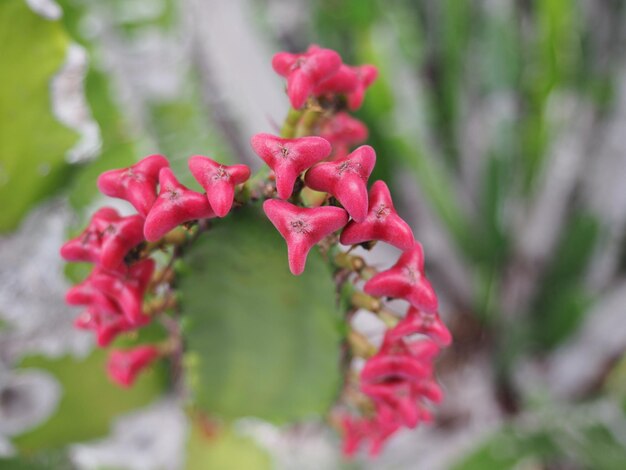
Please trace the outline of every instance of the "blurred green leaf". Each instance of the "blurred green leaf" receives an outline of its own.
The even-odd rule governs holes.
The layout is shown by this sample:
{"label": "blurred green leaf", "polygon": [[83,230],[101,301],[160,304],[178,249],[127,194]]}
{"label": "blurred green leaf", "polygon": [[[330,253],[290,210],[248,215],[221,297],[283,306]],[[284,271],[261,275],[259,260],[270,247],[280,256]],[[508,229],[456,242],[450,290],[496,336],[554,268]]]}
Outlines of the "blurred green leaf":
{"label": "blurred green leaf", "polygon": [[237,216],[218,221],[210,231],[196,242],[186,257],[189,273],[181,278],[182,308],[186,318],[184,337],[188,348],[187,371],[195,403],[204,411],[228,419],[252,415],[276,424],[325,414],[336,398],[340,388],[340,322],[332,273],[314,248],[309,255],[305,272],[300,276],[293,276],[288,269],[286,245],[283,240],[258,207],[254,206],[237,211]]}
{"label": "blurred green leaf", "polygon": [[188,441],[186,459],[186,470],[214,470],[225,469],[268,470],[272,468],[270,456],[250,438],[237,435],[229,426],[223,426],[209,436],[198,423],[193,423],[191,429]]}
{"label": "blurred green leaf", "polygon": [[18,456],[10,458],[4,458],[0,457],[0,469],[13,470],[70,470],[75,467],[71,464],[67,456],[64,452],[56,451],[26,456]]}
{"label": "blurred green leaf", "polygon": [[68,167],[65,161],[65,153],[77,140],[76,134],[57,121],[52,113],[50,87],[50,80],[60,69],[64,62],[69,39],[61,23],[43,18],[32,11],[23,0],[3,0],[0,4],[0,42],[2,49],[0,56],[0,129],[0,198],[11,203],[4,204],[0,216],[0,232],[15,228],[21,218],[34,204],[48,196],[64,184]]}
{"label": "blurred green leaf", "polygon": [[593,250],[600,232],[599,222],[594,216],[583,213],[576,213],[570,219],[563,232],[540,284],[541,288],[533,305],[532,318],[533,322],[531,334],[538,344],[544,347],[553,347],[575,331],[591,303],[591,297],[585,290],[583,283],[587,266],[593,255]]}
{"label": "blurred green leaf", "polygon": [[63,389],[61,401],[57,410],[44,424],[14,439],[15,445],[23,452],[34,452],[47,449],[53,449],[74,442],[84,441],[105,435],[109,430],[112,418],[134,409],[148,404],[163,392],[166,383],[163,363],[158,363],[141,375],[131,389],[123,389],[108,380],[105,367],[107,354],[104,350],[95,350],[91,355],[82,360],[67,356],[60,359],[52,359],[40,356],[32,356],[24,358],[19,366],[24,369],[29,368],[43,369],[51,373],[60,383]]}

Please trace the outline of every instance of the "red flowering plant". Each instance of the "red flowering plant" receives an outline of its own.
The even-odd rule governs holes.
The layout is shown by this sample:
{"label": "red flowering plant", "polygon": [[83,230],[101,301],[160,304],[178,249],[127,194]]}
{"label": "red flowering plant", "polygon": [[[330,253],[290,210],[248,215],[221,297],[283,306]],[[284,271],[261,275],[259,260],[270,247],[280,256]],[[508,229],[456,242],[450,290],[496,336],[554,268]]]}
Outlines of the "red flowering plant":
{"label": "red flowering plant", "polygon": [[[138,375],[155,361],[169,357],[173,371],[183,371],[192,405],[218,419],[250,415],[266,418],[264,403],[284,401],[284,409],[276,421],[296,420],[323,410],[344,438],[344,452],[350,456],[364,443],[373,456],[395,431],[431,421],[431,406],[442,400],[442,391],[435,378],[434,362],[441,349],[451,344],[451,335],[439,317],[436,293],[424,273],[424,250],[395,208],[391,193],[385,181],[368,182],[377,160],[374,148],[363,144],[368,134],[367,126],[348,113],[361,107],[366,89],[374,82],[377,72],[375,66],[347,66],[336,51],[313,46],[302,54],[277,53],[271,65],[284,78],[292,107],[278,136],[261,132],[250,139],[253,151],[268,165],[253,177],[247,165],[226,165],[199,154],[188,159],[189,171],[205,192],[194,191],[180,182],[164,156],[150,155],[131,167],[107,171],[98,177],[98,187],[103,194],[132,204],[137,214],[123,216],[109,206],[96,211],[84,232],[65,243],[60,252],[67,261],[93,263],[92,274],[67,292],[67,303],[85,308],[74,321],[77,328],[94,331],[99,346],[106,347],[120,337],[158,321],[167,326],[168,338],[156,343],[139,343],[130,349],[112,348],[107,366],[109,378],[123,387],[132,386]],[[258,328],[252,341],[243,341],[233,331],[231,341],[259,356],[300,355],[309,358],[289,376],[277,369],[267,370],[263,384],[249,382],[246,361],[219,365],[220,350],[211,349],[210,326],[236,315],[247,315]],[[255,311],[242,311],[238,303],[279,305],[304,325],[290,332],[296,339],[285,349],[268,353],[262,337],[274,325],[269,318],[257,318]],[[379,349],[350,325],[353,315],[362,308],[378,316],[387,327]],[[353,253],[358,246],[369,250],[379,241],[403,251],[396,263],[381,272]],[[249,390],[244,402],[215,398],[225,382],[227,390]],[[399,299],[407,304],[406,314],[398,313],[387,306],[386,299]],[[320,362],[315,349],[333,346],[335,350]],[[277,248],[276,237],[282,237],[287,245],[287,261]],[[308,391],[321,374],[329,378],[324,386]],[[328,305],[337,305],[344,326],[338,329],[334,310]],[[208,269],[233,275],[214,275],[209,283],[205,274]],[[308,316],[325,319],[310,327]],[[324,295],[332,300],[321,305],[317,297]],[[322,344],[315,344],[320,337],[331,338]]]}

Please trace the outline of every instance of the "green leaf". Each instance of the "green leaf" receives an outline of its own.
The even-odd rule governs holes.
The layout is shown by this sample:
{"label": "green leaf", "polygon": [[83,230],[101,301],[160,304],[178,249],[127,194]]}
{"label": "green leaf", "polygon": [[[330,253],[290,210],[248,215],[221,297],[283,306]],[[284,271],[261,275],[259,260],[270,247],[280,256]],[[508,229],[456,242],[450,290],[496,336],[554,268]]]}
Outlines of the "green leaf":
{"label": "green leaf", "polygon": [[188,273],[181,278],[182,308],[187,321],[184,334],[189,353],[186,361],[195,403],[205,411],[227,419],[252,416],[277,423],[292,421],[326,413],[338,394],[340,383],[340,325],[335,288],[330,270],[315,249],[310,252],[304,274],[297,277],[288,272],[287,250],[283,240],[258,207],[248,207],[237,212],[236,216],[217,221],[212,229],[198,240],[187,255]]}
{"label": "green leaf", "polygon": [[4,458],[0,457],[0,468],[10,470],[68,470],[73,468],[68,457],[64,452],[58,451],[54,451],[26,456],[19,456],[8,458]]}
{"label": "green leaf", "polygon": [[199,424],[193,423],[187,445],[186,470],[244,469],[251,470],[268,470],[272,468],[270,456],[251,439],[237,435],[231,427],[224,427],[214,434],[208,435],[204,432]]}
{"label": "green leaf", "polygon": [[74,442],[83,441],[103,436],[108,432],[111,419],[116,416],[147,404],[157,397],[164,390],[165,380],[164,367],[160,363],[141,374],[132,389],[123,389],[108,380],[105,368],[107,353],[102,350],[96,350],[84,360],[79,360],[69,356],[58,359],[51,359],[40,356],[33,356],[25,358],[20,365],[21,368],[32,368],[43,369],[51,373],[61,384],[63,388],[61,401],[58,408],[48,421],[35,429],[15,438],[14,443],[21,451],[30,452],[56,448]]}
{"label": "green leaf", "polygon": [[50,80],[63,64],[69,39],[60,23],[42,18],[33,12],[23,0],[5,0],[0,3],[0,42],[2,49],[0,56],[0,129],[0,200],[12,202],[4,205],[0,214],[0,232],[15,228],[24,214],[35,204],[63,185],[68,166],[65,162],[65,153],[76,141],[76,134],[59,123],[52,114],[50,90]]}

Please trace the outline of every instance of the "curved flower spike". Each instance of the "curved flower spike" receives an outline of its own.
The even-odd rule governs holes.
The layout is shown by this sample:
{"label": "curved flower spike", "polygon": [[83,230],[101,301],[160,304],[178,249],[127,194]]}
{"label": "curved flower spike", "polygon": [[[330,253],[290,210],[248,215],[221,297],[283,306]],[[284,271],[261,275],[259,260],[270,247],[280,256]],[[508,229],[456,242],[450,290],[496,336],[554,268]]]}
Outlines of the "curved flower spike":
{"label": "curved flower spike", "polygon": [[218,217],[224,217],[231,209],[233,202],[236,185],[244,183],[250,176],[250,169],[247,165],[241,164],[226,166],[216,162],[208,157],[197,155],[190,158],[188,162],[189,169],[194,177],[206,191],[207,197],[211,207]]}
{"label": "curved flower spike", "polygon": [[333,154],[332,156],[335,160],[338,156],[347,155],[350,148],[363,142],[368,139],[368,128],[364,123],[345,112],[339,112],[331,118],[327,120],[321,125],[320,132],[320,136],[329,141],[333,149]]}
{"label": "curved flower spike", "polygon": [[418,333],[427,335],[443,347],[450,345],[452,341],[452,337],[450,332],[437,313],[428,313],[420,310],[414,307],[410,307],[406,315],[389,333],[390,337],[397,338],[406,336]]}
{"label": "curved flower spike", "polygon": [[342,64],[337,72],[320,83],[315,87],[314,94],[317,96],[337,93],[346,95],[349,109],[355,110],[361,107],[364,97],[366,89],[374,82],[378,74],[377,68],[373,65],[351,66]]}
{"label": "curved flower spike", "polygon": [[311,248],[326,236],[334,232],[346,224],[348,219],[347,213],[341,208],[328,206],[312,208],[302,208],[284,201],[274,200],[266,200],[263,205],[263,210],[272,223],[287,242],[289,265],[292,274],[299,275],[304,271],[307,255]]}
{"label": "curved flower spike", "polygon": [[66,242],[61,248],[61,256],[68,261],[76,261],[93,262],[106,269],[114,269],[118,268],[129,251],[144,240],[143,233],[143,217],[137,215],[122,217],[114,209],[106,207],[100,209],[93,215],[87,228],[77,237]]}
{"label": "curved flower spike", "polygon": [[98,273],[93,276],[92,282],[95,287],[111,298],[115,299],[123,312],[126,319],[130,324],[137,325],[145,323],[149,318],[143,313],[143,300],[145,292],[151,280],[155,267],[155,263],[153,259],[148,258],[131,265],[128,269],[126,273]]}
{"label": "curved flower spike", "polygon": [[329,156],[332,149],[330,143],[321,137],[311,136],[293,139],[284,139],[268,134],[261,133],[253,136],[251,140],[251,145],[254,150],[274,172],[276,177],[276,184],[278,196],[282,199],[287,199],[291,196],[295,182],[299,175],[313,165],[323,160]]}
{"label": "curved flower spike", "polygon": [[305,178],[306,185],[315,190],[327,192],[333,195],[342,205],[356,222],[363,222],[367,215],[368,204],[367,181],[375,165],[376,157],[374,149],[369,146],[361,146],[348,155],[332,162],[323,162],[316,165],[307,172]]}
{"label": "curved flower spike", "polygon": [[319,82],[336,73],[341,65],[341,58],[337,52],[311,45],[305,53],[297,54],[282,52],[275,54],[272,60],[272,68],[280,75],[287,78],[287,92],[292,106],[296,109],[301,108],[312,93]]}
{"label": "curved flower spike", "polygon": [[215,215],[205,195],[191,190],[186,187],[179,182],[170,168],[162,168],[159,174],[159,183],[160,187],[159,194],[145,220],[144,233],[146,240],[153,242],[158,240],[168,232],[184,222],[199,219],[211,218]]}
{"label": "curved flower spike", "polygon": [[107,372],[111,380],[124,387],[130,387],[134,382],[138,374],[160,356],[160,352],[155,346],[143,345],[126,351],[116,350],[112,351],[107,362]]}
{"label": "curved flower spike", "polygon": [[139,213],[145,218],[156,198],[156,189],[159,172],[162,168],[170,166],[167,160],[163,155],[152,155],[143,159],[134,165],[128,168],[110,170],[103,173],[98,177],[97,184],[100,191],[104,194],[111,197],[123,199],[131,203]]}
{"label": "curved flower spike", "polygon": [[430,283],[425,276],[424,269],[424,258],[422,246],[419,242],[415,242],[412,249],[405,251],[400,257],[394,266],[373,276],[364,286],[364,291],[371,295],[405,299],[413,306],[429,313],[436,312],[438,308],[438,303],[436,295]]}
{"label": "curved flower spike", "polygon": [[340,242],[345,245],[352,245],[374,240],[384,241],[402,250],[407,250],[413,247],[414,243],[413,232],[409,226],[397,213],[394,207],[388,187],[383,181],[379,180],[372,185],[369,192],[369,209],[365,220],[361,222],[351,221],[342,232]]}

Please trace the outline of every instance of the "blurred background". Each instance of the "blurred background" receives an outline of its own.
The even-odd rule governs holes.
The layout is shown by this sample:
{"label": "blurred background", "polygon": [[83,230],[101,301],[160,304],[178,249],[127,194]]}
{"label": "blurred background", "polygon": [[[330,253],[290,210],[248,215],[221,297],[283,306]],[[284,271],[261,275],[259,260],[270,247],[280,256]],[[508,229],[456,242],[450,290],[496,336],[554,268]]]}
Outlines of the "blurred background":
{"label": "blurred background", "polygon": [[[368,469],[626,469],[626,4],[620,0],[178,0],[1,0],[0,7],[0,438],[0,468],[157,469],[195,468]],[[337,436],[317,422],[280,428],[255,420],[243,420],[195,465],[183,405],[175,395],[163,395],[163,372],[155,369],[130,392],[117,389],[104,377],[102,353],[94,352],[90,335],[72,329],[73,312],[63,304],[63,291],[78,274],[58,259],[58,247],[101,203],[94,180],[105,169],[123,167],[150,153],[164,153],[189,183],[185,159],[194,153],[260,168],[247,142],[254,132],[274,132],[289,109],[283,82],[269,66],[275,51],[303,51],[311,42],[338,50],[347,64],[374,63],[381,72],[357,116],[368,124],[378,161],[374,177],[387,179],[400,213],[409,221],[426,250],[426,270],[441,298],[442,314],[456,341],[437,364],[446,395],[434,424],[396,435],[376,461],[340,459]],[[365,321],[364,334],[381,334]]]}

